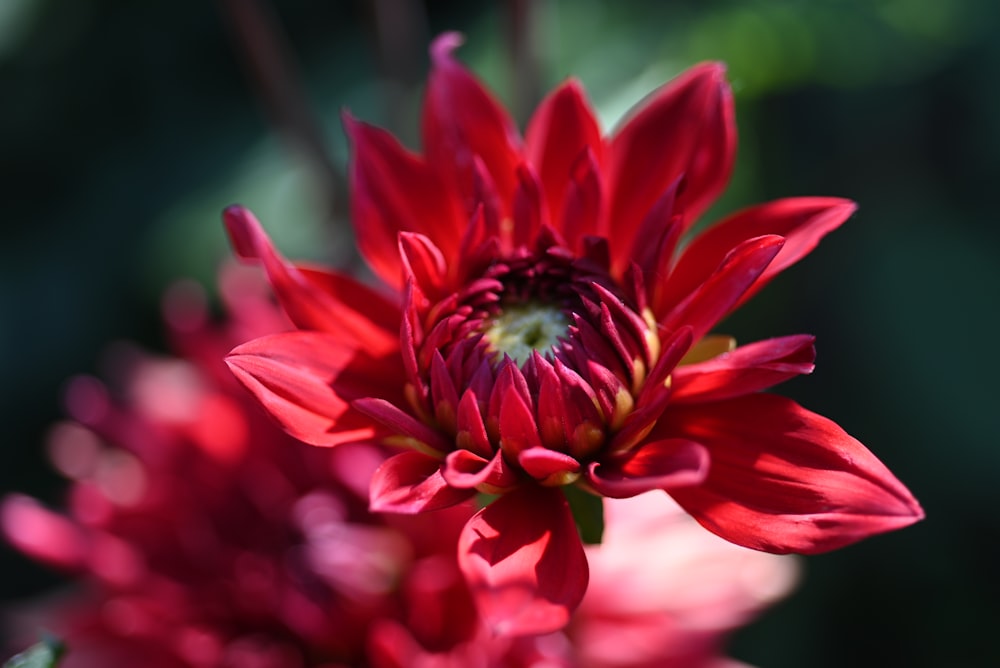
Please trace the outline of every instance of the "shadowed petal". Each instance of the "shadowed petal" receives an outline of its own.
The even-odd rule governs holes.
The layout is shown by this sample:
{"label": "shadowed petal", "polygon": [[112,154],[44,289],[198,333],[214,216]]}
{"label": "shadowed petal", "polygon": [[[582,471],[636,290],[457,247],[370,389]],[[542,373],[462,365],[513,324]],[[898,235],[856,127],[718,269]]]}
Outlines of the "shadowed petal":
{"label": "shadowed petal", "polygon": [[630,451],[627,457],[605,463],[592,462],[587,472],[587,481],[594,490],[605,496],[613,498],[625,498],[656,489],[668,490],[701,483],[706,477],[709,467],[709,454],[705,447],[695,442],[682,439],[664,439],[643,444]]}
{"label": "shadowed petal", "polygon": [[244,207],[233,205],[224,210],[223,219],[235,251],[242,259],[260,262],[266,271],[276,297],[292,321],[300,328],[323,331],[354,344],[363,344],[369,353],[376,355],[392,351],[398,346],[398,309],[379,294],[350,277],[327,271],[303,270],[288,262],[278,253],[254,215]]}
{"label": "shadowed petal", "polygon": [[330,335],[319,332],[297,331],[258,338],[235,348],[225,360],[232,371],[270,414],[294,437],[315,445],[329,446],[348,441],[370,438],[376,432],[372,421],[350,409],[350,401],[358,397],[386,394],[387,379],[394,379],[391,386],[402,383],[402,370],[395,360],[373,359]]}
{"label": "shadowed petal", "polygon": [[449,257],[456,253],[467,218],[442,181],[437,169],[404,148],[386,131],[356,120],[345,112],[343,122],[352,147],[349,175],[352,219],[359,249],[375,273],[390,285],[399,288],[404,282],[397,241],[398,233],[406,231],[425,234]]}
{"label": "shadowed petal", "polygon": [[644,217],[668,186],[683,176],[683,184],[678,195],[678,205],[688,225],[696,219],[725,187],[732,169],[735,154],[736,134],[731,90],[725,79],[725,67],[720,63],[706,63],[690,69],[657,91],[635,108],[611,139],[607,157],[609,188],[611,198],[609,216],[615,270],[618,274],[626,268],[635,235]]}
{"label": "shadowed petal", "polygon": [[683,364],[675,369],[672,376],[672,403],[691,403],[716,401],[763,390],[798,375],[811,373],[814,367],[815,351],[813,344],[816,337],[809,335],[794,335],[756,342],[719,355],[709,360],[692,364]]}
{"label": "shadowed petal", "polygon": [[[456,33],[445,33],[435,40],[430,48],[432,65],[425,94],[421,125],[424,147],[427,159],[463,197],[466,214],[472,214],[478,202],[474,201],[475,185],[475,160],[481,160],[491,178],[502,206],[509,206],[517,184],[516,170],[520,160],[520,139],[515,126],[505,110],[477,80],[453,57],[452,52],[461,44],[462,38]],[[505,210],[500,213],[506,217],[510,212]]]}
{"label": "shadowed petal", "polygon": [[655,432],[697,440],[708,448],[712,459],[708,477],[702,485],[670,491],[676,500],[706,528],[737,544],[774,553],[818,553],[838,548],[872,535],[901,528],[921,519],[924,512],[909,492],[872,453],[833,422],[807,410],[787,398],[765,394],[754,394],[722,402],[672,407],[664,415]]}
{"label": "shadowed petal", "polygon": [[586,557],[566,499],[558,489],[526,486],[505,494],[475,515],[465,526],[459,540],[459,562],[485,624],[500,636],[549,633],[564,627],[585,593],[589,575]]}
{"label": "shadowed petal", "polygon": [[733,308],[737,307],[766,285],[772,278],[810,253],[824,236],[841,225],[857,208],[853,202],[844,199],[824,197],[804,197],[783,199],[747,208],[730,216],[697,235],[681,256],[665,287],[665,293],[657,306],[666,310],[680,301],[708,277],[729,251],[747,239],[765,235],[778,235],[785,238],[785,243],[773,261]]}
{"label": "shadowed petal", "polygon": [[471,489],[461,489],[449,486],[441,473],[441,461],[418,452],[409,451],[389,458],[376,470],[372,478],[370,490],[370,511],[375,512],[388,512],[412,514],[449,507],[465,501],[476,493]]}

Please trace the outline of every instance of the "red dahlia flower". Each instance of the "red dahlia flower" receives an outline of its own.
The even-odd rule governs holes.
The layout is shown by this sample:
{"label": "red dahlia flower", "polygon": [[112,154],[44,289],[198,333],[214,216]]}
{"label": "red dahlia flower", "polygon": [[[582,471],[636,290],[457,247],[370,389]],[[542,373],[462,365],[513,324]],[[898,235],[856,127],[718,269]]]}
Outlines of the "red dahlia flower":
{"label": "red dahlia flower", "polygon": [[586,590],[589,569],[571,506],[593,507],[587,496],[629,497],[648,490],[666,490],[706,528],[737,544],[774,552],[820,552],[910,524],[923,515],[912,495],[865,447],[835,424],[787,399],[759,391],[813,368],[813,337],[792,335],[735,348],[730,339],[708,335],[717,323],[806,253],[856,209],[852,202],[830,198],[788,198],[748,208],[693,236],[685,234],[725,185],[733,164],[735,141],[732,98],[721,64],[700,64],[652,94],[611,135],[603,136],[578,82],[569,81],[547,96],[529,122],[523,141],[502,106],[451,56],[459,37],[449,33],[435,41],[422,121],[424,155],[411,154],[386,132],[344,115],[353,150],[350,171],[353,219],[360,251],[389,290],[375,290],[337,272],[291,264],[278,254],[251,213],[236,206],[224,218],[238,255],[264,264],[279,300],[299,330],[258,339],[236,348],[227,360],[233,371],[292,435],[319,446],[375,440],[407,449],[383,463],[372,482],[370,504],[376,511],[417,513],[460,503],[481,492],[498,496],[467,523],[459,545],[459,563],[485,619],[500,633],[540,633],[564,626]]}

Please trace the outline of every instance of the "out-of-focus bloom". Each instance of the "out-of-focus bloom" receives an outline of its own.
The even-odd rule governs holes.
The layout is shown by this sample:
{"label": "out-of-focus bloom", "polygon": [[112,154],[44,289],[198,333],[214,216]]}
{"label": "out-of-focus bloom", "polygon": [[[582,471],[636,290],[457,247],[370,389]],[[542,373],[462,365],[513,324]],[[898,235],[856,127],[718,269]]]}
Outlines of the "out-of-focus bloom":
{"label": "out-of-focus bloom", "polygon": [[923,515],[912,495],[865,447],[834,423],[785,398],[760,391],[813,368],[813,337],[788,336],[737,347],[731,339],[709,334],[718,322],[809,251],[856,209],[851,201],[814,197],[777,200],[737,212],[698,235],[686,234],[728,181],[736,145],[731,92],[720,64],[699,65],[653,93],[611,135],[603,135],[577,81],[567,81],[542,102],[521,138],[506,112],[451,55],[459,39],[451,33],[435,41],[422,119],[423,156],[406,151],[389,133],[344,115],[353,150],[350,171],[353,219],[360,251],[388,290],[376,290],[337,272],[291,264],[279,255],[251,213],[237,206],[224,216],[237,254],[265,266],[277,297],[298,329],[240,345],[227,359],[233,371],[292,435],[319,446],[375,441],[407,448],[381,465],[371,485],[372,510],[413,514],[464,502],[481,492],[498,496],[466,524],[459,546],[459,564],[487,624],[500,634],[543,633],[565,626],[588,586],[587,560],[564,489],[622,499],[653,489],[667,490],[702,526],[735,543],[771,552],[821,552],[912,523]]}
{"label": "out-of-focus bloom", "polygon": [[29,555],[81,577],[74,594],[28,618],[66,640],[70,650],[62,666],[225,666],[257,668],[357,664],[363,661],[368,628],[374,619],[398,615],[397,584],[414,561],[442,552],[452,557],[459,530],[471,510],[458,508],[417,526],[390,526],[367,510],[368,481],[385,454],[371,445],[351,445],[332,453],[295,441],[275,426],[226,370],[222,357],[235,343],[289,326],[258,276],[255,282],[242,270],[226,274],[222,286],[234,316],[222,327],[211,325],[189,291],[175,292],[166,304],[176,346],[188,359],[158,358],[120,347],[112,357],[118,379],[108,387],[94,378],[76,378],[68,387],[67,403],[72,419],[53,428],[49,445],[54,464],[73,481],[68,497],[68,515],[56,514],[29,497],[11,494],[3,502],[0,518],[6,539]]}
{"label": "out-of-focus bloom", "polygon": [[705,531],[675,503],[654,491],[628,499],[604,499],[608,523],[602,544],[586,546],[592,576],[587,593],[564,630],[540,636],[498,636],[481,624],[459,641],[455,634],[455,621],[475,619],[475,610],[453,559],[438,555],[416,566],[408,575],[403,597],[409,614],[398,620],[381,620],[371,635],[370,659],[376,668],[485,668],[498,665],[544,668],[737,668],[744,665],[724,657],[724,644],[727,633],[750,622],[764,608],[786,595],[797,581],[798,567],[795,557],[772,555],[737,546]]}

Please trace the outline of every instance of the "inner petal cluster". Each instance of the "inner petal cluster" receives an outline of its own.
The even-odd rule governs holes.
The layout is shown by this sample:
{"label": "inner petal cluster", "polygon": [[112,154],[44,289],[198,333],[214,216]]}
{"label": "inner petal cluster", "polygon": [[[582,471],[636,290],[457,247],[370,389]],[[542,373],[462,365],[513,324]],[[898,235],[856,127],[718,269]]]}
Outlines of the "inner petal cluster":
{"label": "inner petal cluster", "polygon": [[469,276],[455,292],[418,284],[409,292],[402,342],[409,380],[407,394],[414,413],[446,439],[430,447],[444,456],[453,450],[467,450],[486,461],[501,453],[506,464],[547,484],[571,483],[589,463],[614,444],[636,408],[661,349],[651,316],[609,276],[608,268],[593,258],[575,256],[560,245],[540,243],[535,250],[522,249],[508,257],[495,255],[480,264],[479,276]]}

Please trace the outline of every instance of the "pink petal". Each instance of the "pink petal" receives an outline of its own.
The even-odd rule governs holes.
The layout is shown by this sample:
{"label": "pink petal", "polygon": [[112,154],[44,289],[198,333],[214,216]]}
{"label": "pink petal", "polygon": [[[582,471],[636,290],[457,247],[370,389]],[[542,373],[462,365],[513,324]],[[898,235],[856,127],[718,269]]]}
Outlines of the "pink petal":
{"label": "pink petal", "polygon": [[389,458],[374,472],[370,488],[370,511],[375,512],[387,512],[413,514],[450,507],[467,500],[475,494],[474,490],[451,487],[441,475],[441,460],[413,451],[407,451]]}
{"label": "pink petal", "polygon": [[765,269],[781,249],[783,238],[776,236],[764,236],[746,241],[735,248],[725,257],[719,267],[685,299],[663,318],[660,326],[669,332],[686,325],[691,327],[694,342],[702,338],[723,316],[727,314]]}
{"label": "pink petal", "polygon": [[923,510],[910,493],[872,453],[832,421],[807,410],[786,398],[765,394],[753,394],[721,402],[668,408],[655,432],[696,440],[707,447],[712,458],[709,474],[703,485],[670,491],[676,500],[705,527],[733,543],[770,552],[818,553],[838,548],[869,536],[907,526],[923,517]]}
{"label": "pink petal", "polygon": [[392,351],[398,347],[398,310],[383,297],[350,277],[312,270],[303,271],[285,260],[276,250],[252,212],[235,204],[224,211],[223,218],[236,253],[243,259],[260,262],[266,271],[277,298],[292,321],[300,328],[323,331],[343,339],[347,343],[363,344],[371,354],[377,355]]}
{"label": "pink petal", "polygon": [[813,345],[814,337],[809,335],[796,335],[761,341],[746,345],[703,362],[682,365],[676,368],[672,376],[673,390],[671,401],[675,403],[694,403],[720,400],[763,390],[798,375],[811,373],[814,367],[815,350]]}
{"label": "pink petal", "polygon": [[[446,33],[437,38],[431,46],[432,69],[426,88],[421,128],[427,161],[444,174],[449,183],[464,195],[467,214],[472,214],[477,202],[473,201],[476,159],[481,160],[491,178],[502,205],[509,208],[516,185],[516,170],[520,160],[520,140],[515,126],[506,111],[492,96],[451,54],[463,39],[456,33]],[[511,212],[506,208],[501,215],[508,216]]]}
{"label": "pink petal", "polygon": [[566,499],[558,489],[540,487],[531,485],[509,492],[479,512],[466,525],[459,540],[459,565],[470,587],[484,623],[497,634],[509,636],[552,632],[565,626],[585,593],[589,575],[586,557]]}
{"label": "pink petal", "polygon": [[551,92],[537,108],[528,124],[525,136],[525,151],[529,162],[539,176],[549,212],[550,221],[561,221],[568,189],[573,181],[574,168],[578,160],[586,153],[599,165],[603,155],[603,143],[600,128],[579,82],[575,80],[569,80]]}
{"label": "pink petal", "polygon": [[645,443],[628,452],[625,458],[603,462],[592,462],[587,472],[587,482],[600,494],[613,498],[626,498],[656,489],[668,490],[702,483],[709,471],[709,453],[703,446],[695,442],[682,439],[664,439]]}
{"label": "pink petal", "polygon": [[343,120],[352,148],[349,176],[352,218],[359,250],[377,275],[389,284],[398,288],[404,283],[397,242],[398,233],[406,231],[424,234],[448,256],[454,256],[467,218],[442,181],[437,169],[405,149],[387,132],[354,119],[348,114],[344,114]]}
{"label": "pink petal", "polygon": [[0,507],[0,528],[9,543],[27,555],[56,567],[66,569],[82,568],[90,552],[90,542],[86,533],[74,522],[45,508],[35,499],[18,494],[10,494],[4,498]]}
{"label": "pink petal", "polygon": [[721,63],[705,63],[689,70],[660,89],[634,109],[610,141],[607,164],[611,198],[609,217],[612,232],[614,267],[619,275],[628,265],[628,255],[640,224],[656,201],[669,185],[683,177],[678,203],[688,225],[697,218],[726,186],[734,162],[736,138],[732,93],[725,79],[725,69]]}
{"label": "pink petal", "polygon": [[331,446],[348,441],[370,438],[375,432],[373,421],[349,409],[350,401],[356,398],[386,393],[386,388],[401,387],[402,374],[393,361],[372,359],[335,337],[319,332],[296,331],[268,336],[253,340],[234,349],[225,360],[231,370],[272,416],[294,437],[315,445]]}
{"label": "pink petal", "polygon": [[763,287],[775,276],[811,252],[823,237],[841,225],[858,208],[852,201],[835,198],[805,197],[783,199],[747,208],[730,216],[696,236],[682,254],[666,285],[660,308],[666,309],[675,305],[707,278],[731,249],[748,239],[765,235],[778,235],[785,238],[785,244],[774,260],[734,307],[736,308]]}

